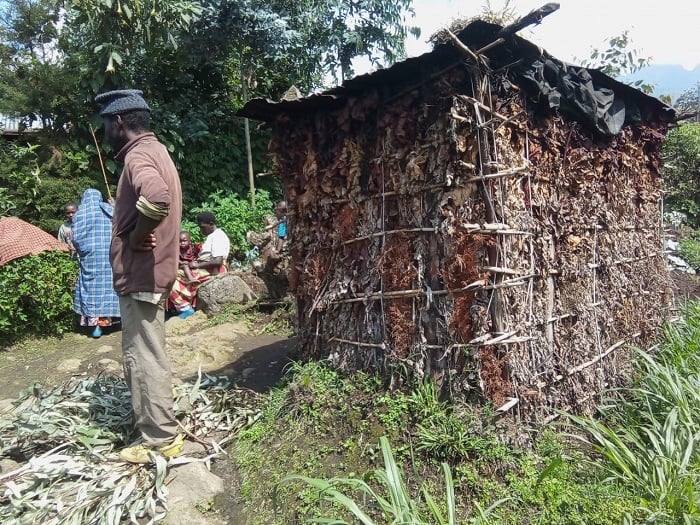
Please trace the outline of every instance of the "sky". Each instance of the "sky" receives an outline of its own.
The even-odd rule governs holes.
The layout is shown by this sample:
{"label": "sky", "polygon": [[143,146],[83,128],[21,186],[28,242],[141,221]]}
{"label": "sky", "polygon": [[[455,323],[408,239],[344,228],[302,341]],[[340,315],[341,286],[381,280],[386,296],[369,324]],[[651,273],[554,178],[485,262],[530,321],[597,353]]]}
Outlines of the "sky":
{"label": "sky", "polygon": [[[570,62],[590,56],[592,48],[606,49],[606,38],[619,35],[628,29],[632,48],[638,50],[641,57],[651,57],[651,64],[679,64],[690,70],[700,64],[700,0],[559,0],[560,9],[544,19],[540,25],[520,31],[519,35],[542,47],[556,58]],[[470,18],[482,12],[488,0],[413,0],[415,18],[409,23],[421,27],[422,33],[420,39],[409,37],[406,43],[408,56],[415,56],[430,51],[430,44],[425,43],[430,35],[456,18]],[[514,9],[517,18],[545,4],[548,0],[510,0],[510,6]],[[496,11],[502,8],[507,0],[490,0],[491,9]]]}

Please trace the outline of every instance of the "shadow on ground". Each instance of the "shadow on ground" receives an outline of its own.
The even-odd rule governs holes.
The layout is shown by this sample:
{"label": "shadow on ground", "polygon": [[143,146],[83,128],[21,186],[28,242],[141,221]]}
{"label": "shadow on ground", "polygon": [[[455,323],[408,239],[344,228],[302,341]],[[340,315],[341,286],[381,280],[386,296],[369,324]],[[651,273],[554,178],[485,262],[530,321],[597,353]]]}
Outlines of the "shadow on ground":
{"label": "shadow on ground", "polygon": [[[235,385],[253,390],[260,393],[266,392],[281,380],[287,367],[292,361],[292,356],[296,348],[297,341],[296,337],[287,337],[275,335],[263,335],[259,336],[245,336],[235,343],[239,357],[219,368],[207,371],[208,375],[219,376],[225,376]],[[197,375],[181,378],[188,382],[195,382]]]}

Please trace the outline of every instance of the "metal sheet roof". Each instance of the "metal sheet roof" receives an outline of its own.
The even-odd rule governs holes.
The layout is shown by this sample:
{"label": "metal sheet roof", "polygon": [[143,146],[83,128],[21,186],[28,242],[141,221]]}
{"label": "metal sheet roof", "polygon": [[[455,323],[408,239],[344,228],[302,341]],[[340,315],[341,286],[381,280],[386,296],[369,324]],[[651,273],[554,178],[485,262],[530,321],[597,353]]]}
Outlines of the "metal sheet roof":
{"label": "metal sheet roof", "polygon": [[[332,89],[296,100],[275,101],[267,99],[253,99],[238,111],[238,115],[271,123],[278,115],[287,114],[292,118],[313,112],[342,106],[347,98],[361,95],[375,88],[385,100],[409,89],[420,86],[428,78],[433,77],[445,69],[465,62],[464,55],[450,41],[436,44],[432,51],[419,56],[407,59],[388,68],[357,76]],[[483,53],[493,70],[520,62],[541,59],[549,59],[559,64],[564,64],[536,45],[516,35],[507,35],[504,42]],[[661,120],[670,122],[675,116],[673,108],[633,87],[620,82],[594,69],[582,68],[589,72],[596,86],[613,90],[615,95],[634,102]],[[458,38],[472,49],[477,50],[495,41],[503,27],[476,19],[457,33]]]}

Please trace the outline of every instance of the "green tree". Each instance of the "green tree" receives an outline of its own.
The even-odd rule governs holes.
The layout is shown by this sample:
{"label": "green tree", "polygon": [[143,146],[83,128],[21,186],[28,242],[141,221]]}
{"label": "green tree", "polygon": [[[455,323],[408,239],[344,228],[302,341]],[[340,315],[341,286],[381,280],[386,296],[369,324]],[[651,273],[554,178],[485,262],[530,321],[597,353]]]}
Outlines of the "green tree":
{"label": "green tree", "polygon": [[662,149],[664,164],[663,172],[666,189],[666,203],[670,209],[687,213],[691,222],[697,225],[700,221],[700,123],[690,122],[670,130]]}
{"label": "green tree", "polygon": [[[89,126],[98,128],[101,123],[92,101],[97,92],[119,87],[137,87],[143,90],[152,107],[154,130],[171,151],[180,171],[188,207],[197,204],[218,189],[244,194],[248,188],[243,121],[234,114],[243,102],[243,95],[277,98],[293,83],[306,93],[321,86],[329,71],[342,71],[345,76],[351,74],[351,57],[368,54],[375,61],[389,63],[402,55],[410,0],[359,0],[351,3],[338,0],[176,0],[162,3],[156,0],[65,0],[60,11],[51,10],[53,0],[3,0],[3,21],[0,45],[0,94],[7,112],[32,120],[36,115],[49,126],[34,137],[42,181],[59,178],[65,181],[87,176],[102,190],[104,186]],[[267,171],[264,158],[267,132],[252,130],[251,147],[259,171]],[[22,87],[25,63],[37,64],[32,77],[37,89],[29,97]],[[108,172],[114,177],[118,169],[108,150],[104,156]],[[26,16],[25,4],[43,8],[43,16]],[[54,204],[43,203],[44,210],[61,208],[57,197]],[[29,61],[26,50],[33,50],[38,58]],[[262,180],[262,185],[274,190],[274,185]],[[47,52],[41,55],[37,41]],[[39,29],[32,25],[44,19]],[[51,191],[64,186],[55,183]]]}
{"label": "green tree", "polygon": [[58,107],[74,87],[72,79],[62,68],[60,56],[56,48],[56,41],[59,31],[59,8],[54,0],[13,0],[0,3],[0,94],[0,113],[21,117],[24,125],[28,127],[37,122],[46,132],[59,131],[65,126],[66,120],[61,117]]}
{"label": "green tree", "polygon": [[693,119],[696,122],[700,122],[700,81],[694,87],[682,93],[678,98],[675,104],[675,107],[679,115],[686,115]]}
{"label": "green tree", "polygon": [[[593,48],[590,57],[581,60],[574,59],[585,67],[598,69],[607,75],[617,79],[636,72],[650,64],[651,58],[642,56],[639,50],[631,47],[632,41],[629,35],[629,31],[625,30],[620,35],[609,37],[607,41],[607,48],[603,49]],[[654,87],[638,79],[630,84],[646,93],[651,93]]]}

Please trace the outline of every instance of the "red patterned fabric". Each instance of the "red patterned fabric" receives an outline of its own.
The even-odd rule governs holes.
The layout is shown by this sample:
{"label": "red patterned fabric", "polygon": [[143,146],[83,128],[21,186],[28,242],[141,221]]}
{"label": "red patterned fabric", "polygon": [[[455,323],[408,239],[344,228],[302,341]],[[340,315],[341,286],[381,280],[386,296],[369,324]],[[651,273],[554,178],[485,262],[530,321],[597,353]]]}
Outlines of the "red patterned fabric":
{"label": "red patterned fabric", "polygon": [[194,308],[197,303],[196,291],[199,286],[208,281],[215,275],[228,272],[226,266],[222,265],[217,269],[211,269],[213,270],[198,268],[191,270],[194,281],[187,283],[185,281],[183,270],[178,270],[176,280],[170,293],[165,302],[165,309],[168,311],[176,311],[180,312],[189,308]]}
{"label": "red patterned fabric", "polygon": [[35,255],[45,251],[58,250],[68,252],[68,246],[62,243],[52,236],[39,228],[18,218],[8,217],[2,217],[0,220],[0,267],[15,259],[28,255]]}

